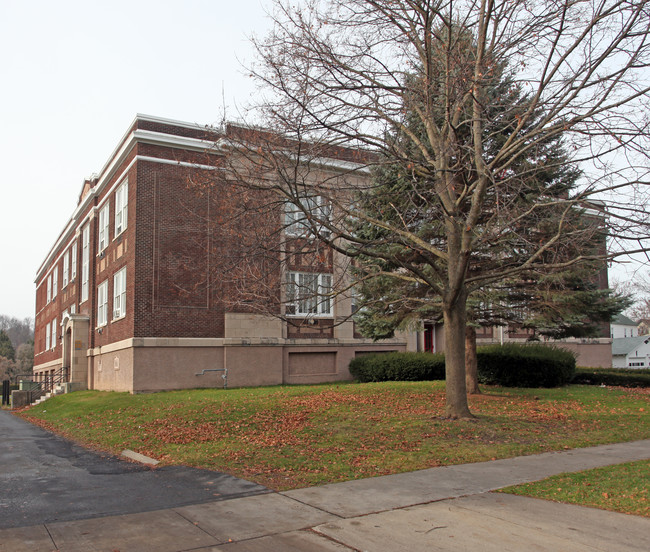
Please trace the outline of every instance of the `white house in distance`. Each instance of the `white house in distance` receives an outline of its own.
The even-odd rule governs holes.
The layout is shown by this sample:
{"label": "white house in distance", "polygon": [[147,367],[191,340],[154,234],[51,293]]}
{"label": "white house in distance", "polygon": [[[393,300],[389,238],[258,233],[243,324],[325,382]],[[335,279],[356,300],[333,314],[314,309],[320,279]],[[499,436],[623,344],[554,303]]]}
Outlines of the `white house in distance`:
{"label": "white house in distance", "polygon": [[612,345],[613,368],[636,368],[641,369],[650,367],[650,335],[612,339]]}
{"label": "white house in distance", "polygon": [[621,338],[634,337],[638,336],[638,324],[623,314],[617,314],[610,324],[611,339],[617,339]]}

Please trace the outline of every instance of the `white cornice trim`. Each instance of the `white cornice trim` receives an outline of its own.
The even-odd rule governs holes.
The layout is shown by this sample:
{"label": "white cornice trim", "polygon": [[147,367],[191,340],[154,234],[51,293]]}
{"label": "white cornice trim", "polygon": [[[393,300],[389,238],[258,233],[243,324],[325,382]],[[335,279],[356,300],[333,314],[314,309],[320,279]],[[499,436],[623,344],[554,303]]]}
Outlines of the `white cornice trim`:
{"label": "white cornice trim", "polygon": [[[217,154],[232,146],[227,139],[218,136],[219,130],[207,126],[146,115],[138,114],[133,121],[102,169],[96,185],[91,189],[75,209],[64,229],[36,272],[35,284],[41,280],[44,272],[52,262],[55,253],[63,243],[70,239],[70,235],[87,217],[80,222],[79,218],[93,200],[103,192],[107,183],[113,176],[137,143],[145,143],[170,147],[176,147],[184,150]],[[158,132],[138,129],[132,130],[139,120],[216,133],[214,141],[179,136]],[[348,172],[368,173],[369,169],[365,165],[353,162],[322,157],[310,159],[310,162],[323,167]],[[195,168],[215,170],[217,167],[146,156],[136,156],[120,176],[119,181],[138,159],[154,162],[173,164]]]}
{"label": "white cornice trim", "polygon": [[346,172],[356,172],[364,174],[370,174],[370,169],[367,165],[348,161],[319,157],[310,160],[311,163],[327,168],[335,169]]}
{"label": "white cornice trim", "polygon": [[133,133],[132,139],[138,142],[156,145],[162,145],[167,147],[174,146],[181,148],[185,150],[213,153],[221,152],[221,147],[216,145],[217,141],[206,140],[172,135],[158,132],[136,129]]}
{"label": "white cornice trim", "polygon": [[[43,273],[49,266],[53,259],[54,253],[64,242],[70,238],[70,234],[78,225],[83,223],[87,217],[83,221],[79,221],[80,214],[87,209],[92,200],[103,192],[107,182],[111,179],[115,172],[137,143],[146,143],[171,147],[176,147],[186,150],[213,153],[219,152],[222,146],[212,141],[177,136],[156,132],[140,130],[127,132],[122,139],[119,146],[111,154],[110,160],[103,168],[97,183],[88,193],[74,211],[59,238],[52,247],[45,259],[38,269],[36,274],[35,283],[42,279]],[[125,173],[131,168],[137,159],[155,160],[185,166],[200,168],[215,168],[209,166],[143,156],[136,156],[129,164],[117,180],[120,181]],[[172,124],[171,120],[156,119],[148,116],[145,120]],[[195,128],[202,128],[185,123],[184,127]],[[136,116],[136,121],[129,126],[130,130],[138,119]]]}
{"label": "white cornice trim", "polygon": [[169,159],[138,155],[135,159],[139,161],[143,161],[171,165],[188,167],[197,169],[208,170],[223,170],[223,168],[211,165],[207,165],[185,162]]}
{"label": "white cornice trim", "polygon": [[221,130],[207,125],[202,125],[198,123],[194,123],[173,119],[138,113],[135,118],[131,126],[138,120],[162,124],[166,124],[174,126],[187,128],[195,130],[214,131],[218,132]]}

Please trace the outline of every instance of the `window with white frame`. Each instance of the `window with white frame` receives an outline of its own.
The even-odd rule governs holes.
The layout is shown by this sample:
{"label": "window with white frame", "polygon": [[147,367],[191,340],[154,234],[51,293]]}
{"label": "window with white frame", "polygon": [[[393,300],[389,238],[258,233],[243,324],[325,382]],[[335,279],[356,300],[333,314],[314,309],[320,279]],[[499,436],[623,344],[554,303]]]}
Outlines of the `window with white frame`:
{"label": "window with white frame", "polygon": [[55,266],[55,267],[52,274],[52,298],[56,297],[58,290],[58,266]]}
{"label": "window with white frame", "polygon": [[67,250],[63,256],[62,277],[62,289],[66,287],[69,281],[69,276],[70,254],[70,250]]}
{"label": "window with white frame", "polygon": [[126,266],[114,274],[114,282],[113,289],[114,293],[113,300],[113,319],[118,319],[126,315]]}
{"label": "window with white frame", "polygon": [[50,337],[51,328],[49,323],[48,323],[45,328],[45,349],[46,351],[50,349],[50,341],[51,341]]}
{"label": "window with white frame", "polygon": [[123,232],[127,228],[128,208],[128,180],[125,180],[117,189],[115,193],[115,236],[117,236]]}
{"label": "window with white frame", "polygon": [[360,310],[360,306],[362,298],[361,294],[358,287],[356,286],[351,288],[350,296],[351,302],[351,314],[356,314]]}
{"label": "window with white frame", "polygon": [[71,306],[70,304],[70,313],[71,315],[76,313],[76,304],[72,304]]}
{"label": "window with white frame", "polygon": [[72,246],[71,251],[71,270],[70,281],[74,281],[76,277],[77,273],[77,255],[78,249],[76,239]]}
{"label": "window with white frame", "polygon": [[55,317],[52,321],[51,326],[51,334],[52,336],[51,349],[54,350],[56,346],[57,342],[57,330],[56,319]]}
{"label": "window with white frame", "polygon": [[89,257],[90,253],[89,248],[89,225],[86,225],[83,230],[82,235],[82,278],[81,301],[82,303],[88,299],[89,271]]}
{"label": "window with white frame", "polygon": [[298,272],[289,272],[287,275],[287,314],[301,316],[311,315],[322,316],[331,316],[332,312],[331,287],[332,278],[331,274],[306,273]]}
{"label": "window with white frame", "polygon": [[298,236],[308,235],[312,231],[312,223],[309,221],[315,221],[314,229],[319,232],[324,231],[322,222],[330,220],[331,208],[326,199],[321,196],[311,196],[309,197],[298,198],[296,203],[289,202],[285,203],[285,231],[287,235]]}
{"label": "window with white frame", "polygon": [[109,241],[109,201],[107,201],[106,205],[100,210],[99,215],[99,252],[103,251],[107,246]]}
{"label": "window with white frame", "polygon": [[105,326],[107,323],[108,293],[108,281],[104,281],[98,286],[97,291],[97,327]]}
{"label": "window with white frame", "polygon": [[47,288],[46,297],[46,303],[50,303],[52,299],[52,274],[50,274],[47,278],[46,284]]}

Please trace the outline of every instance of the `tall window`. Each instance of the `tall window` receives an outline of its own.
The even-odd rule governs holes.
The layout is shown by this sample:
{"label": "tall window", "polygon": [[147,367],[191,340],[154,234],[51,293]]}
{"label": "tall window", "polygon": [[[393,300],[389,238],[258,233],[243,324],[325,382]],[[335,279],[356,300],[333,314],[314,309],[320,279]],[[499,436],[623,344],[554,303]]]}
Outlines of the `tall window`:
{"label": "tall window", "polygon": [[331,291],[331,274],[321,274],[309,273],[291,272],[287,274],[287,314],[300,315],[332,315],[332,303],[330,295]]}
{"label": "tall window", "polygon": [[107,247],[109,239],[109,206],[110,202],[108,200],[106,204],[100,211],[99,216],[99,252],[103,251]]}
{"label": "tall window", "polygon": [[108,281],[104,281],[98,286],[97,291],[97,327],[100,327],[106,325],[107,321],[108,293],[107,295],[108,285]]}
{"label": "tall window", "polygon": [[58,288],[58,266],[55,266],[55,267],[52,274],[52,298],[56,297]]}
{"label": "tall window", "polygon": [[47,288],[46,303],[49,303],[52,299],[52,274],[50,274],[47,278],[47,284],[46,282]]}
{"label": "tall window", "polygon": [[[285,203],[285,232],[289,235],[300,236],[309,234],[311,226],[310,220],[321,221],[326,221],[330,219],[331,209],[329,203],[321,196],[313,196],[311,197],[299,198],[298,204],[290,203]],[[320,232],[323,231],[322,225],[317,223],[316,230]]]}
{"label": "tall window", "polygon": [[127,226],[128,210],[128,180],[125,180],[117,189],[115,195],[115,236],[117,236],[125,230]]}
{"label": "tall window", "polygon": [[57,330],[56,319],[55,317],[52,321],[51,326],[51,331],[52,339],[51,346],[52,350],[55,349],[57,340]]}
{"label": "tall window", "polygon": [[50,336],[51,328],[49,323],[48,323],[45,328],[45,349],[46,351],[50,349]]}
{"label": "tall window", "polygon": [[71,251],[71,273],[70,280],[72,281],[76,278],[77,272],[77,254],[78,252],[77,241],[75,241],[72,246]]}
{"label": "tall window", "polygon": [[114,282],[113,289],[114,293],[113,302],[113,319],[117,319],[125,316],[126,312],[126,266],[114,274]]}
{"label": "tall window", "polygon": [[90,253],[89,248],[89,225],[86,225],[83,230],[82,235],[82,279],[81,302],[88,300],[89,270],[89,257]]}
{"label": "tall window", "polygon": [[62,288],[65,288],[69,282],[69,278],[70,256],[70,250],[67,250],[63,257],[63,261],[62,284]]}

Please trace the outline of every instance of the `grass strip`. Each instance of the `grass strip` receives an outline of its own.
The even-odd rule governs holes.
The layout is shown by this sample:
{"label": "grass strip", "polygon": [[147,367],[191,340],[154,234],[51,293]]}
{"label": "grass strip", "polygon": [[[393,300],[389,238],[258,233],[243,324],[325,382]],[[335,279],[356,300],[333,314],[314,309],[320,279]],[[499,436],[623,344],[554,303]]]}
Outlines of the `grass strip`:
{"label": "grass strip", "polygon": [[588,506],[628,514],[650,517],[650,496],[648,486],[650,479],[650,460],[640,461],[554,476],[541,481],[505,488],[501,492],[584,506]]}

